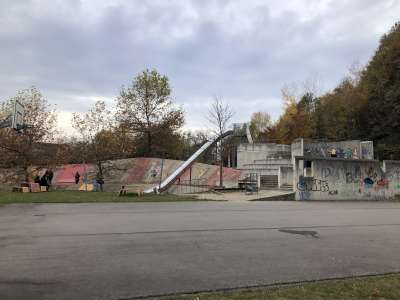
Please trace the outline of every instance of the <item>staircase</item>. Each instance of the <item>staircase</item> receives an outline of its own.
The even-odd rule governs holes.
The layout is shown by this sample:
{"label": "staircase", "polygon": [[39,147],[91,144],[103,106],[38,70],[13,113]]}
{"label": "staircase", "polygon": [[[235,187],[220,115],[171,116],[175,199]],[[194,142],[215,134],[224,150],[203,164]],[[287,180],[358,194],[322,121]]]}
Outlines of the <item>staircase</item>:
{"label": "staircase", "polygon": [[278,176],[276,175],[261,175],[260,177],[260,181],[261,189],[277,189],[278,187]]}
{"label": "staircase", "polygon": [[293,185],[289,184],[283,184],[280,188],[280,190],[291,191],[293,191]]}

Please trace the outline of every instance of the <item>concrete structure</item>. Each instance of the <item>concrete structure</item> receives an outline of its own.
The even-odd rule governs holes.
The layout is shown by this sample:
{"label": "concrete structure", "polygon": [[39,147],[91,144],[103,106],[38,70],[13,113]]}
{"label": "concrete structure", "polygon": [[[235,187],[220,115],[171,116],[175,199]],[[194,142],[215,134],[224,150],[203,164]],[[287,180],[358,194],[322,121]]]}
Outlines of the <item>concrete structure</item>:
{"label": "concrete structure", "polygon": [[[376,160],[333,158],[305,157],[297,156],[295,159],[294,174],[295,180],[296,200],[387,200],[394,199],[398,194],[400,197],[400,161],[383,161],[384,168],[381,168],[381,163]],[[302,161],[304,165],[308,164],[309,168],[301,168]]]}
{"label": "concrete structure", "polygon": [[279,170],[281,167],[292,168],[291,155],[291,149],[290,145],[277,144],[273,143],[256,143],[252,144],[242,143],[237,146],[237,168],[245,175],[251,173],[255,173],[259,175],[261,180],[261,187],[272,188],[278,188],[279,182]]}
{"label": "concrete structure", "polygon": [[400,161],[387,160],[382,162],[382,169],[385,175],[385,179],[387,180],[387,188],[389,191],[393,191],[396,195],[400,193]]}
{"label": "concrete structure", "polygon": [[[159,183],[163,179],[167,177],[183,163],[182,161],[165,159],[163,162],[163,169],[161,173],[162,160],[158,158],[148,158],[143,157],[108,161],[104,163],[104,167],[105,171],[104,176],[105,183],[104,187],[105,191],[119,191],[121,185],[125,185],[128,191],[136,191],[145,189]],[[170,192],[187,193],[193,192],[195,189],[189,185],[203,185],[197,190],[202,191],[207,190],[219,184],[219,166],[200,163],[194,163],[191,168],[187,169],[176,183],[176,185],[190,186],[187,188],[172,186]],[[52,185],[54,189],[71,190],[78,190],[86,177],[88,183],[92,183],[96,176],[97,169],[95,165],[91,164],[71,164],[58,166],[53,168],[54,174]],[[24,181],[25,174],[23,170],[13,169],[0,169],[0,190],[10,191],[12,187]],[[230,168],[224,168],[224,185],[227,187],[237,187],[241,172],[238,170]],[[31,178],[43,175],[46,169],[41,167],[31,167],[28,171]],[[74,175],[78,171],[81,176],[80,184],[76,185]]]}
{"label": "concrete structure", "polygon": [[283,188],[292,189],[293,187],[293,168],[291,165],[290,167],[286,166],[280,166],[278,172],[278,186],[279,188]]}
{"label": "concrete structure", "polygon": [[[271,143],[257,143],[253,144],[247,143],[241,143],[237,148],[237,168],[242,171],[243,175],[250,173],[257,173],[261,178],[261,184],[266,188],[283,188],[290,189],[296,186],[299,180],[293,176],[293,170],[295,163],[295,157],[303,157],[303,156],[322,159],[329,158],[334,154],[337,158],[353,160],[373,160],[373,143],[370,141],[364,141],[356,140],[335,142],[317,141],[301,139],[297,139],[290,145],[286,145]],[[297,166],[301,171],[301,176],[311,177],[311,170],[309,161],[304,162],[300,159]]]}
{"label": "concrete structure", "polygon": [[365,141],[355,140],[334,142],[318,141],[309,140],[303,139],[297,139],[292,143],[291,148],[292,161],[294,164],[294,156],[304,156],[317,158],[321,158],[332,157],[332,154],[335,153],[337,158],[352,159],[359,159],[370,160],[374,159],[373,153],[374,153],[373,145],[373,141]]}
{"label": "concrete structure", "polygon": [[383,200],[392,199],[400,194],[400,162],[396,161],[387,161],[382,163],[373,159],[373,142],[356,140],[336,142],[327,142],[309,141],[302,139],[297,139],[291,146],[293,169],[293,184],[296,195],[296,200]]}
{"label": "concrete structure", "polygon": [[359,140],[355,140],[335,142],[322,142],[306,141],[302,139],[303,147],[303,155],[307,156],[318,157],[331,157],[332,152],[336,152],[336,157],[340,158],[351,159],[365,159],[369,160],[373,159],[373,144],[371,141],[367,141],[363,142]]}
{"label": "concrete structure", "polygon": [[295,190],[297,200],[388,200],[400,195],[400,161],[388,161],[380,162],[374,159],[373,142],[356,140],[332,142],[297,139],[290,146],[270,143],[262,144],[239,144],[237,151],[237,166],[244,174],[251,173],[258,173],[261,177],[261,185],[267,188],[283,188]]}

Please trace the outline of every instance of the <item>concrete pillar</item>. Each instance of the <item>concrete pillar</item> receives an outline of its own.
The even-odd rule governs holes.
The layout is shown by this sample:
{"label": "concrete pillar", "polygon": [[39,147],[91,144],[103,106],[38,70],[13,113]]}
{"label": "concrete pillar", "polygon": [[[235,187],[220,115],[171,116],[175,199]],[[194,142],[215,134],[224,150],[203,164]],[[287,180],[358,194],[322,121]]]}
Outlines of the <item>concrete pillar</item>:
{"label": "concrete pillar", "polygon": [[278,188],[281,188],[281,168],[279,165],[278,170]]}
{"label": "concrete pillar", "polygon": [[298,160],[296,159],[294,159],[293,170],[293,190],[296,191],[297,184],[298,178]]}

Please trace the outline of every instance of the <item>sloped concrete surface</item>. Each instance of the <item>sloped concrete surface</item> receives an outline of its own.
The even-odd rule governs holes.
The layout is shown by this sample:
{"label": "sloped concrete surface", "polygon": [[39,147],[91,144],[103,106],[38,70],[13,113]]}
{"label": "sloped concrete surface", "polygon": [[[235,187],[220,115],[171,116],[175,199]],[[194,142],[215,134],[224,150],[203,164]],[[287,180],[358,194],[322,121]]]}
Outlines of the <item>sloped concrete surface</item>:
{"label": "sloped concrete surface", "polygon": [[[184,161],[165,159],[163,162],[163,168],[161,173],[161,168],[162,160],[158,158],[139,157],[137,158],[122,159],[110,161],[104,163],[104,190],[109,191],[118,191],[122,185],[128,186],[140,185],[137,189],[143,189],[146,185],[153,186],[159,183],[161,178],[164,179],[174,172]],[[54,167],[53,188],[67,190],[78,190],[82,183],[85,177],[90,184],[95,179],[97,170],[95,166],[91,164],[71,164]],[[193,163],[192,168],[191,179],[203,181],[211,187],[219,183],[219,166],[200,163]],[[16,169],[0,169],[0,190],[10,191],[12,186],[24,181],[24,172]],[[224,168],[223,176],[225,186],[230,187],[237,187],[239,179],[242,171],[231,168]],[[42,176],[47,168],[30,167],[29,172],[32,179],[37,175]],[[189,169],[180,177],[182,181],[189,180],[190,174]],[[81,175],[79,185],[75,184],[75,175],[77,171]],[[132,187],[130,190],[138,191]]]}

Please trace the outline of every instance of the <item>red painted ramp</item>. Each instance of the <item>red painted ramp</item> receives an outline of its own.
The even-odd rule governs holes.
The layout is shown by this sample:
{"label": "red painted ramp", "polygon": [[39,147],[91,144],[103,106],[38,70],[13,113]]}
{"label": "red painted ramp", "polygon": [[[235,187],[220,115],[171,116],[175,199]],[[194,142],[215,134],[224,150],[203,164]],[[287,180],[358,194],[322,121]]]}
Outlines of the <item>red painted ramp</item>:
{"label": "red painted ramp", "polygon": [[78,171],[81,176],[81,180],[85,177],[84,175],[88,173],[91,169],[90,165],[86,164],[73,164],[69,165],[64,165],[63,168],[58,171],[55,177],[54,183],[62,185],[63,184],[74,184],[75,182],[75,175]]}

